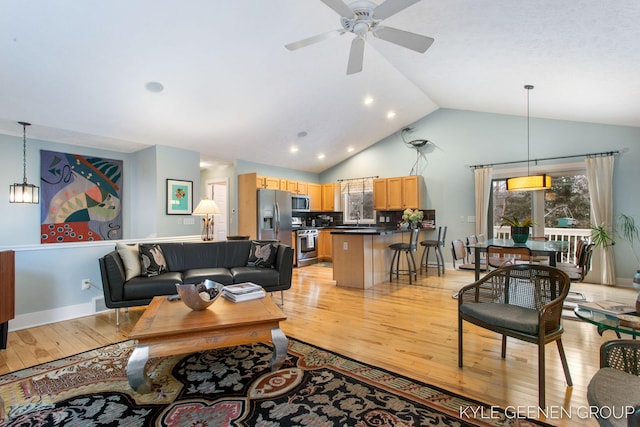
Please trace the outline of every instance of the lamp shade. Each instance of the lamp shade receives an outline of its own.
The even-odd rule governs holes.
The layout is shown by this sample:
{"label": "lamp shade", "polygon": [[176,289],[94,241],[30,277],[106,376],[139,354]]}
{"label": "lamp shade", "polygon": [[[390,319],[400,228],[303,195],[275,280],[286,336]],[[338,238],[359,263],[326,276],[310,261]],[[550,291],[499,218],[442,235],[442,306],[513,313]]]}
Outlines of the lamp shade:
{"label": "lamp shade", "polygon": [[221,212],[215,201],[205,198],[200,201],[195,209],[192,214],[195,215],[200,215],[217,214],[221,213]]}
{"label": "lamp shade", "polygon": [[551,187],[551,177],[544,174],[539,175],[531,175],[518,177],[508,178],[506,182],[507,190],[510,191],[531,191],[542,190],[547,189]]}

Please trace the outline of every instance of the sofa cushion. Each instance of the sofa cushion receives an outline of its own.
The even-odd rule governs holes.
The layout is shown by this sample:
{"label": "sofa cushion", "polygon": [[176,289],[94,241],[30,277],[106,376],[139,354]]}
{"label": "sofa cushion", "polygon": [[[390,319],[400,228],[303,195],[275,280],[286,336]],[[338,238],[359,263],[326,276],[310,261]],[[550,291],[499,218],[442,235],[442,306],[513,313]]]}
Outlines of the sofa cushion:
{"label": "sofa cushion", "polygon": [[271,286],[279,285],[280,275],[277,270],[269,268],[251,267],[235,267],[230,269],[234,283],[251,282],[258,284],[264,287],[266,291],[269,291],[268,287]]}
{"label": "sofa cushion", "polygon": [[[640,377],[630,374],[618,369],[605,367],[598,370],[589,383],[587,391],[587,398],[589,405],[607,409],[607,415],[610,413],[617,415],[604,419],[599,419],[599,424],[609,426],[627,426],[627,417],[620,418],[619,414],[624,414],[627,409],[640,406]],[[602,414],[606,413],[603,409]]]}
{"label": "sofa cushion", "polygon": [[177,293],[176,284],[182,284],[182,274],[178,272],[168,272],[150,277],[140,276],[127,281],[124,285],[123,299],[128,300],[151,299],[155,296],[160,295],[171,295]]}
{"label": "sofa cushion", "polygon": [[277,251],[277,244],[266,242],[262,242],[252,241],[249,255],[246,266],[248,267],[252,267],[273,268],[276,259]]}
{"label": "sofa cushion", "polygon": [[228,268],[199,268],[197,269],[190,269],[183,272],[183,280],[184,284],[197,284],[202,282],[206,279],[212,280],[220,283],[224,285],[234,284],[232,274]]}
{"label": "sofa cushion", "polygon": [[157,275],[167,271],[167,264],[161,246],[156,244],[141,244],[139,247],[141,270],[141,274],[148,277],[157,276]]}
{"label": "sofa cushion", "polygon": [[141,264],[139,256],[139,244],[128,244],[117,242],[116,245],[116,249],[122,261],[125,268],[125,280],[130,280],[130,279],[141,275]]}
{"label": "sofa cushion", "polygon": [[538,311],[531,309],[509,304],[497,303],[465,303],[459,306],[462,313],[489,324],[500,327],[506,328],[533,335],[538,334]]}

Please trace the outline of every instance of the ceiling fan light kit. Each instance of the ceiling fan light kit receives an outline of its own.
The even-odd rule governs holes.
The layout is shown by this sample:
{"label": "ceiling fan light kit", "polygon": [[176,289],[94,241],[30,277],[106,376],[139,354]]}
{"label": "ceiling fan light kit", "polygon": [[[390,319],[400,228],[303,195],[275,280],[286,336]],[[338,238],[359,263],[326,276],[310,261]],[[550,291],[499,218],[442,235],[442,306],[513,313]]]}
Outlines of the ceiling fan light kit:
{"label": "ceiling fan light kit", "polygon": [[529,93],[535,86],[528,84],[523,87],[527,90],[527,176],[516,177],[508,178],[506,181],[506,186],[508,191],[534,191],[543,190],[551,188],[551,177],[544,174],[534,175],[530,175],[529,171],[530,159],[529,153],[530,145],[529,126],[530,128]]}
{"label": "ceiling fan light kit", "polygon": [[387,0],[378,5],[368,0],[358,0],[348,5],[342,0],[320,0],[340,15],[342,28],[284,45],[287,49],[294,50],[349,32],[355,35],[351,45],[347,68],[347,75],[358,73],[363,70],[364,46],[367,34],[371,33],[375,37],[386,41],[418,52],[423,53],[430,47],[434,40],[433,38],[394,28],[379,25],[383,20],[407,8],[421,0]]}

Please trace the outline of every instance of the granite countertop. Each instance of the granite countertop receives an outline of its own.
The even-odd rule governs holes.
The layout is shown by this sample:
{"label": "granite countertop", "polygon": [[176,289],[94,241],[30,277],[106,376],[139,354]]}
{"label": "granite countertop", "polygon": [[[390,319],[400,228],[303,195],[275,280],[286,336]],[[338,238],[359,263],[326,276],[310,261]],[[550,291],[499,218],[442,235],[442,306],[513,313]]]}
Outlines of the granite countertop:
{"label": "granite countertop", "polygon": [[[345,228],[331,229],[331,234],[353,234],[376,235],[382,235],[398,233],[406,232],[410,232],[410,229],[399,229],[395,227],[363,227],[357,228]],[[433,228],[423,228],[420,230],[433,230]]]}

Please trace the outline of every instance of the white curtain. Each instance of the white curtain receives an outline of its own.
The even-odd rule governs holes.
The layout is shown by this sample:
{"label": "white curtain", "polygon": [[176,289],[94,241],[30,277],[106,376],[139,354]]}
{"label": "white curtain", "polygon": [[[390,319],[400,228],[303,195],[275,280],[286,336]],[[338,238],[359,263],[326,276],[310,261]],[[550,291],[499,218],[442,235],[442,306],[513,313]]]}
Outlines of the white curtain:
{"label": "white curtain", "polygon": [[491,192],[492,178],[492,167],[483,167],[474,169],[475,183],[475,213],[476,219],[475,228],[476,234],[483,234],[487,237],[487,226],[489,205]]}
{"label": "white curtain", "polygon": [[[600,157],[589,157],[585,159],[587,174],[589,191],[591,199],[591,209],[593,224],[600,226],[605,226],[608,231],[613,235],[614,222],[613,201],[613,185],[614,155]],[[595,267],[599,267],[600,283],[610,285],[615,284],[615,273],[613,247],[603,248],[597,248],[593,255]]]}

